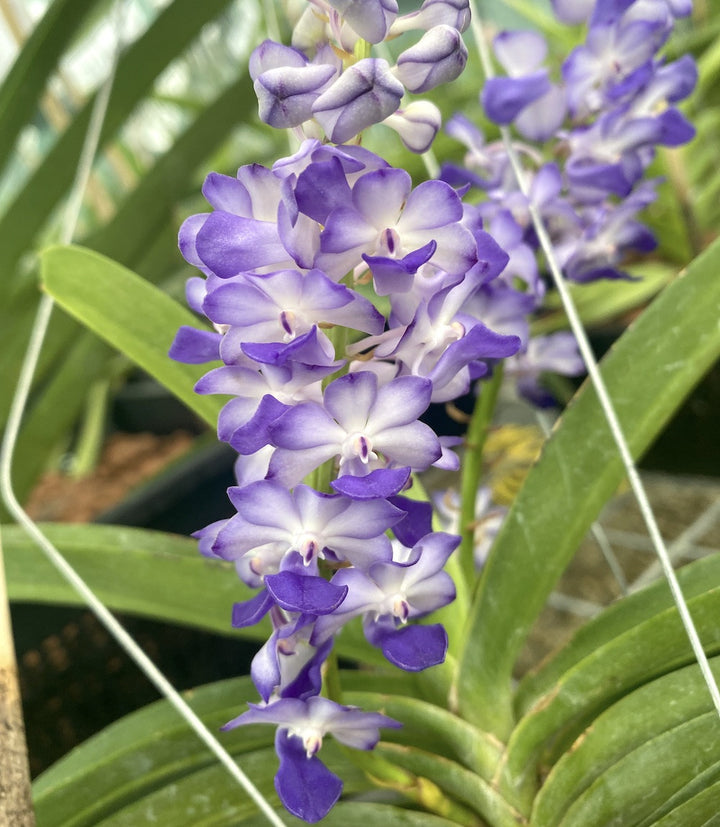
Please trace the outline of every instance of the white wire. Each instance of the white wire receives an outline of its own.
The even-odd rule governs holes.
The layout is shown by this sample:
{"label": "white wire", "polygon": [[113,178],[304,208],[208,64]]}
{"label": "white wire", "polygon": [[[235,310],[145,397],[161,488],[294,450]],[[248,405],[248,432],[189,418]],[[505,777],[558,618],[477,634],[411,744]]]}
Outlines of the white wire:
{"label": "white wire", "polygon": [[[670,545],[669,554],[671,560],[676,560],[686,555],[691,548],[695,546],[695,541],[707,533],[720,518],[720,499],[718,499],[700,514]],[[657,562],[649,567],[630,585],[631,591],[635,591],[651,583],[660,572]]]}
{"label": "white wire", "polygon": [[[604,529],[600,523],[596,521],[590,526],[590,531],[617,583],[623,596],[628,595],[628,583],[621,565],[615,554],[610,541]],[[536,418],[545,436],[548,437],[552,431],[547,414],[544,411],[536,410]]]}
{"label": "white wire", "polygon": [[[720,717],[720,691],[711,670],[701,642],[676,576],[646,493],[598,365],[571,295],[564,281],[550,237],[539,212],[529,197],[529,189],[525,173],[514,147],[509,129],[504,126],[499,129],[506,152],[521,192],[527,199],[529,214],[569,322],[619,453],[633,491],[692,648],[717,712]],[[494,72],[483,30],[483,26],[474,0],[469,0],[473,32],[483,68],[487,78],[493,78]]]}
{"label": "white wire", "polygon": [[[0,491],[10,513],[44,552],[50,561],[80,595],[109,632],[158,690],[171,704],[253,800],[270,823],[276,827],[286,826],[269,803],[178,692],[127,632],[24,510],[15,496],[12,481],[12,463],[21,423],[54,304],[51,296],[43,295],[40,301],[8,419],[0,453]],[[96,98],[78,164],[78,168],[62,222],[60,237],[61,243],[69,243],[72,239],[97,148],[123,40],[118,34],[115,53],[109,75]],[[122,0],[117,0],[115,7],[118,23],[121,19]]]}

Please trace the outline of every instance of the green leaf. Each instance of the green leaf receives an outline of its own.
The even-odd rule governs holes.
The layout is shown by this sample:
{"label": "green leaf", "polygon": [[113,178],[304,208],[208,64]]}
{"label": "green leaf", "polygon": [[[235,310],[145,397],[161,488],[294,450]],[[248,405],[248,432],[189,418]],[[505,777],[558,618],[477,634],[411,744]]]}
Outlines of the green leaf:
{"label": "green leaf", "polygon": [[47,459],[56,445],[77,419],[86,401],[86,390],[95,380],[105,374],[112,351],[86,331],[82,331],[75,342],[67,349],[61,362],[52,373],[51,380],[42,390],[25,421],[17,443],[12,472],[14,492],[21,502],[26,498],[40,473],[47,465]]}
{"label": "green leaf", "polygon": [[[653,261],[627,268],[629,273],[640,278],[638,281],[621,281],[601,280],[583,285],[569,284],[571,292],[582,321],[588,326],[606,323],[646,303],[671,281],[675,274],[676,268],[665,263]],[[557,293],[553,290],[546,298],[544,308],[547,312],[540,318],[532,323],[532,335],[544,335],[558,330],[567,329],[567,320]]]}
{"label": "green leaf", "polygon": [[214,429],[221,404],[215,396],[201,396],[193,392],[194,383],[208,370],[206,366],[181,364],[170,359],[167,354],[175,333],[181,325],[197,326],[196,316],[158,289],[122,266],[92,251],[79,247],[50,247],[42,253],[42,276],[44,287],[60,306],[154,377]]}
{"label": "green leaf", "polygon": [[[558,825],[569,806],[599,777],[621,759],[655,737],[707,712],[712,709],[712,703],[698,666],[693,665],[662,677],[632,692],[601,714],[554,766],[544,783],[535,801],[531,821],[532,825]],[[713,672],[720,677],[720,661],[716,657],[712,663]],[[654,774],[650,773],[646,778],[654,784]],[[639,796],[642,778],[637,777]]]}
{"label": "green leaf", "polygon": [[[192,42],[204,24],[218,15],[230,0],[209,0],[199,3],[194,0],[174,0],[157,18],[146,32],[126,50],[119,62],[100,138],[100,148],[116,133],[162,70]],[[77,115],[9,206],[0,220],[0,237],[4,239],[0,249],[0,271],[6,276],[0,287],[7,293],[7,276],[12,273],[21,255],[30,248],[35,237],[72,183],[81,149],[87,130],[94,101],[94,96]]]}
{"label": "green leaf", "polygon": [[384,758],[393,765],[409,771],[414,774],[420,791],[425,787],[424,794],[429,804],[440,797],[434,792],[435,788],[473,811],[495,827],[517,827],[525,822],[522,816],[506,803],[494,787],[479,776],[448,759],[416,748],[396,744],[380,743],[373,752],[380,758]]}
{"label": "green leaf", "polygon": [[[518,724],[513,732],[508,745],[505,775],[510,789],[521,789],[533,772],[541,746],[552,737],[559,740],[559,746],[569,745],[601,710],[637,686],[694,661],[693,653],[676,609],[672,607],[641,623],[598,648],[570,670],[544,695]],[[688,601],[688,606],[706,651],[710,654],[720,653],[720,629],[716,623],[720,608],[720,586]]]}
{"label": "green leaf", "polygon": [[[251,598],[254,593],[239,580],[231,564],[204,557],[198,553],[196,541],[167,533],[117,526],[54,524],[39,524],[42,531],[103,601],[112,609],[253,639],[265,639],[269,634],[268,624],[234,631],[229,624],[233,603]],[[48,603],[82,604],[82,600],[19,526],[6,526],[2,533],[10,599]],[[382,655],[365,641],[358,623],[348,625],[338,639],[337,650],[340,655],[355,660],[386,664]]]}
{"label": "green leaf", "polygon": [[[246,75],[232,84],[198,115],[194,121],[142,179],[134,191],[124,200],[113,219],[105,226],[84,240],[83,244],[130,267],[137,264],[164,228],[176,221],[175,205],[188,190],[189,182],[199,164],[215,150],[239,122],[243,114],[248,117],[255,112],[256,102],[251,79]],[[181,259],[174,243],[166,249],[180,265]],[[157,282],[157,275],[150,272],[147,277]]]}
{"label": "green leaf", "polygon": [[9,159],[11,149],[22,128],[31,120],[38,105],[38,101],[60,57],[79,29],[89,10],[97,4],[99,0],[55,0],[48,8],[43,17],[23,44],[18,56],[0,88],[0,110],[1,115],[0,142],[0,159]]}
{"label": "green leaf", "polygon": [[478,773],[488,781],[495,775],[502,755],[502,745],[487,735],[441,707],[415,698],[394,694],[384,694],[381,687],[379,692],[352,691],[343,693],[343,701],[354,705],[381,710],[384,714],[403,722],[403,729],[385,733],[386,740],[435,752],[458,762]]}
{"label": "green leaf", "polygon": [[[535,672],[527,675],[520,684],[516,693],[515,706],[518,717],[522,717],[534,706],[538,705],[542,697],[552,692],[558,681],[578,663],[618,637],[673,606],[673,599],[665,581],[662,580],[613,604],[578,630],[573,638]],[[713,555],[685,566],[678,570],[677,579],[687,600],[705,592],[709,587],[720,585],[720,555]]]}
{"label": "green leaf", "polygon": [[716,781],[690,798],[656,821],[653,827],[717,827],[720,822],[720,781]]}
{"label": "green leaf", "polygon": [[[171,825],[264,824],[255,807],[167,701],[159,701],[116,722],[84,743],[36,779],[33,792],[38,821],[44,827],[84,827],[156,824]],[[275,806],[279,806],[272,784],[278,761],[272,748],[274,728],[255,724],[218,734],[222,743]],[[248,677],[215,683],[184,693],[186,700],[211,730],[215,730],[241,712],[245,701],[254,699],[257,693]],[[440,827],[451,822],[422,813],[416,813],[384,805],[367,805],[355,801],[336,807],[325,823],[365,826],[360,819],[377,818],[379,824]],[[345,755],[356,751],[338,749],[330,738],[323,745],[322,758],[345,782],[344,795],[349,797],[369,790],[372,786]],[[343,672],[342,683],[362,685],[368,678],[358,673]],[[282,812],[282,819],[288,824],[301,823]],[[384,681],[387,689],[395,683],[393,677]]]}
{"label": "green leaf", "polygon": [[[552,827],[620,827],[646,827],[657,822],[651,817],[657,812],[662,815],[663,803],[685,787],[692,787],[697,776],[702,776],[703,783],[713,783],[720,778],[720,764],[717,753],[717,745],[720,738],[720,721],[714,710],[665,732],[638,748],[601,775],[577,800],[569,809],[562,821],[553,823]],[[549,821],[542,827],[551,827]]]}
{"label": "green leaf", "polygon": [[[529,631],[556,582],[600,510],[624,476],[620,460],[592,387],[586,383],[563,415],[515,501],[488,559],[467,625],[463,657],[457,679],[458,704],[461,716],[505,740],[512,728],[513,715],[510,685],[513,666]],[[720,281],[715,277],[720,265],[720,242],[715,243],[666,289],[621,338],[602,364],[603,374],[634,457],[641,455],[694,385],[720,354],[720,329],[716,314],[720,301]]]}
{"label": "green leaf", "polygon": [[[235,576],[232,564],[199,556],[196,540],[162,532],[118,526],[58,524],[40,524],[40,528],[103,601],[113,609],[229,634],[232,602],[250,598],[254,593]],[[81,599],[19,526],[4,526],[3,541],[10,600],[81,604]],[[237,630],[240,635],[261,639],[268,628]]]}

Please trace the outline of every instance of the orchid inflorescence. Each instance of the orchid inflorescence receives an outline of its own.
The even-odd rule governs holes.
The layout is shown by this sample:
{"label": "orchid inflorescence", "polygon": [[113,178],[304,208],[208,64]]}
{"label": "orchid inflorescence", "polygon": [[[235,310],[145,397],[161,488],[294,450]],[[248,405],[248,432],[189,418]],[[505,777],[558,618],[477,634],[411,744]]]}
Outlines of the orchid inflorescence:
{"label": "orchid inflorescence", "polygon": [[[443,625],[412,623],[453,601],[456,589],[444,566],[460,541],[456,535],[432,530],[432,505],[408,497],[413,475],[431,467],[458,470],[453,439],[440,437],[420,419],[432,402],[448,402],[465,394],[504,358],[526,396],[541,405],[548,401],[537,380],[540,369],[576,374],[583,369],[571,336],[529,339],[528,317],[541,306],[545,290],[525,196],[518,190],[502,143],[486,143],[479,130],[460,115],[447,128],[469,148],[465,168],[445,166],[441,178],[413,186],[410,176],[360,145],[361,131],[376,123],[387,123],[415,152],[427,149],[440,126],[439,110],[427,101],[400,107],[406,92],[421,93],[459,76],[468,54],[460,36],[470,21],[464,0],[426,0],[418,11],[399,17],[395,0],[311,0],[296,15],[291,47],[265,40],[249,60],[262,120],[274,127],[291,129],[301,141],[296,153],[267,166],[244,165],[234,178],[211,172],[202,190],[213,211],[188,218],[178,235],[182,253],[203,275],[188,281],[188,304],[212,323],[213,330],[180,329],[170,355],[188,363],[223,362],[199,380],[197,393],[231,395],[220,415],[217,435],[237,451],[237,485],[227,492],[237,514],[198,531],[201,553],[233,562],[241,580],[258,594],[233,608],[232,625],[241,629],[269,615],[273,632],[253,661],[250,673],[262,700],[225,726],[264,722],[278,725],[276,789],[287,810],[310,822],[323,818],[341,794],[342,782],[316,757],[326,733],[348,746],[370,750],[379,740],[379,728],[401,726],[397,721],[322,697],[324,667],[346,622],[360,616],[367,640],[402,670],[419,671],[443,662],[448,643]],[[672,104],[689,93],[696,75],[688,58],[667,65],[655,56],[678,15],[689,13],[688,3],[657,0],[558,3],[554,7],[561,22],[588,22],[586,42],[567,57],[560,85],[541,66],[548,48],[534,32],[504,32],[495,39],[495,54],[510,76],[487,81],[482,96],[487,115],[501,125],[513,124],[524,140],[516,145],[532,179],[530,196],[548,224],[565,276],[576,281],[618,277],[627,251],[651,249],[651,235],[633,216],[653,198],[652,183],[640,181],[657,145],[687,141],[693,131]],[[411,31],[425,31],[394,63],[371,55],[373,45]],[[561,145],[565,164],[548,163],[537,141]],[[462,199],[471,187],[485,191],[486,200],[474,204]],[[383,315],[376,296],[391,308]]]}

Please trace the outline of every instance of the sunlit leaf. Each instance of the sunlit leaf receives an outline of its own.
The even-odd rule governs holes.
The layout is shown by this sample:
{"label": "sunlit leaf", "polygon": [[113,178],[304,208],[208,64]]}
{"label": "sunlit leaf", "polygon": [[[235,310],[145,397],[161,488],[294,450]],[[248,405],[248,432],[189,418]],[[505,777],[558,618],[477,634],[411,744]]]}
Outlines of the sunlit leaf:
{"label": "sunlit leaf", "polygon": [[215,396],[201,396],[193,392],[194,383],[208,370],[203,366],[181,364],[170,359],[167,354],[176,331],[182,325],[199,326],[192,313],[158,289],[120,265],[94,252],[78,247],[52,247],[42,254],[42,277],[45,288],[60,306],[154,377],[207,423],[214,428],[221,404]]}

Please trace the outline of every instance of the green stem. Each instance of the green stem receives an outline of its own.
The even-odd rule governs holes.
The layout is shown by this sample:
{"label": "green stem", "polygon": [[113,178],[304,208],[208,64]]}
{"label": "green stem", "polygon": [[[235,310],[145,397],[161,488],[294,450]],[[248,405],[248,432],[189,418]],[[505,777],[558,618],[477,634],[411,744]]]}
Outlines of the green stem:
{"label": "green stem", "polygon": [[102,378],[91,385],[88,392],[84,416],[76,446],[74,459],[72,467],[72,477],[81,478],[92,472],[96,468],[102,447],[105,431],[111,381],[107,378]]}
{"label": "green stem", "polygon": [[342,689],[336,651],[331,651],[325,663],[323,671],[323,679],[322,694],[326,697],[338,703],[342,704]]}
{"label": "green stem", "polygon": [[496,366],[493,378],[483,384],[472,415],[465,438],[465,448],[462,460],[460,530],[461,539],[460,552],[461,568],[467,584],[471,584],[475,578],[474,550],[475,504],[482,471],[482,455],[488,429],[492,420],[503,375],[502,363]]}

